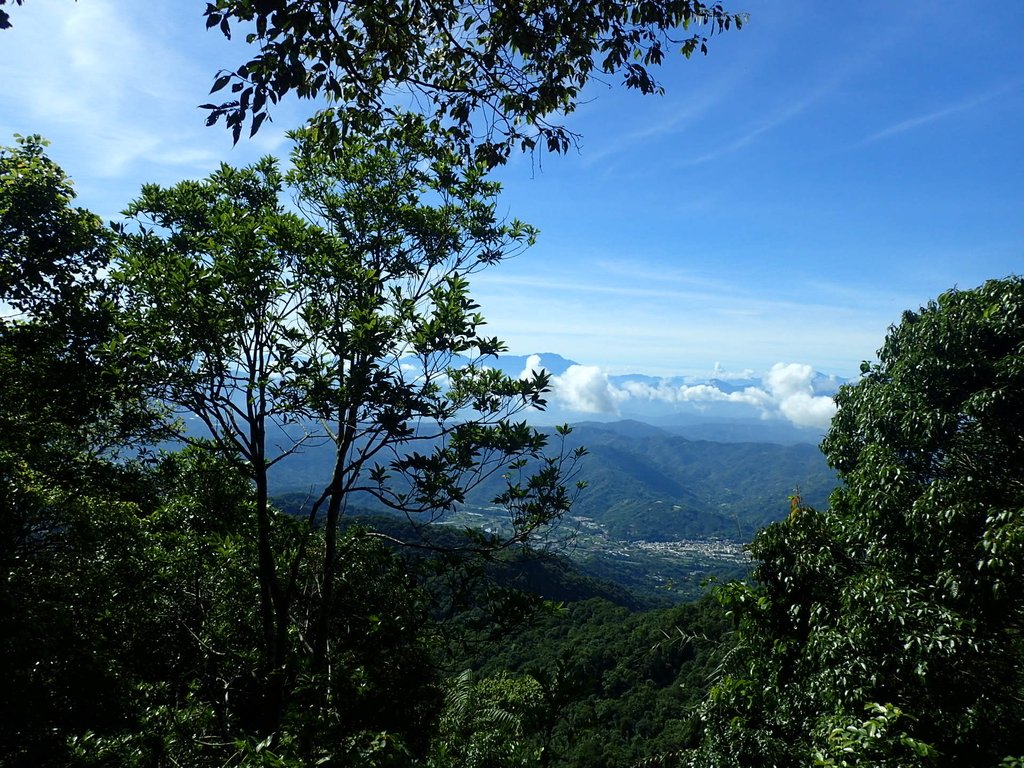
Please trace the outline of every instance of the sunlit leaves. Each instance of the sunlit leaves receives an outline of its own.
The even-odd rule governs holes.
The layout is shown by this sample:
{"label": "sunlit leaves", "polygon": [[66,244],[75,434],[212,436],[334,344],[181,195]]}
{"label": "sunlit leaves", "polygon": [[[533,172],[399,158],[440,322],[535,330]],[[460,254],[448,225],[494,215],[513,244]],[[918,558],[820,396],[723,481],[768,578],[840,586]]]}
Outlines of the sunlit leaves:
{"label": "sunlit leaves", "polygon": [[889,704],[882,705],[872,702],[865,706],[865,713],[869,715],[868,719],[850,718],[836,718],[822,726],[824,748],[815,751],[813,765],[832,768],[852,768],[859,766],[906,768],[931,765],[939,754],[931,745],[911,737],[896,724],[907,717],[898,707]]}
{"label": "sunlit leaves", "polygon": [[35,316],[67,313],[80,304],[85,293],[96,288],[98,270],[105,266],[110,257],[110,233],[94,214],[72,205],[75,195],[71,181],[45,153],[47,142],[38,136],[18,137],[16,148],[0,148],[0,300],[20,311]]}

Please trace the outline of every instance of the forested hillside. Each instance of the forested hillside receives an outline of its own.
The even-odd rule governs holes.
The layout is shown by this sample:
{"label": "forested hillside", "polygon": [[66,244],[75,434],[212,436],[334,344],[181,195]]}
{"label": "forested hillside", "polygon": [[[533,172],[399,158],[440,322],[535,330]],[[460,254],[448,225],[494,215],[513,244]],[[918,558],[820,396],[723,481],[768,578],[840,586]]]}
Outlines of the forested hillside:
{"label": "forested hillside", "polygon": [[604,522],[615,537],[660,540],[711,535],[748,541],[757,529],[786,515],[789,496],[798,493],[815,505],[824,504],[836,481],[817,447],[807,444],[787,446],[765,443],[725,443],[690,440],[651,428],[643,436],[628,437],[612,427],[587,426],[574,428],[573,438],[588,448],[587,464],[580,476],[589,483],[574,510]]}
{"label": "forested hillside", "polygon": [[718,596],[738,621],[735,649],[704,706],[705,737],[692,765],[784,765],[1015,766],[1024,762],[1024,725],[1021,628],[1024,617],[1024,484],[1024,280],[1015,276],[970,290],[951,290],[917,311],[908,311],[889,332],[875,364],[864,363],[861,380],[837,394],[838,412],[822,448],[843,482],[825,509],[812,509],[796,499],[789,517],[761,531],[750,546],[755,565],[752,584],[728,584]]}

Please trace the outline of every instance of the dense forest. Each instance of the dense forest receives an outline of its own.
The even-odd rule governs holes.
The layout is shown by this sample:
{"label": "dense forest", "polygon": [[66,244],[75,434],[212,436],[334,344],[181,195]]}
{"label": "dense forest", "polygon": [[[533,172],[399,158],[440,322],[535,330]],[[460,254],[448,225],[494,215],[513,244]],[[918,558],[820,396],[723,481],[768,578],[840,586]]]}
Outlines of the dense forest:
{"label": "dense forest", "polygon": [[[256,133],[279,96],[329,94],[335,105],[292,134],[292,154],[169,186],[148,184],[110,226],[77,205],[71,181],[37,136],[21,137],[0,152],[0,760],[3,766],[747,766],[1024,766],[1024,279],[1011,277],[948,293],[898,320],[857,382],[843,387],[822,450],[840,485],[826,500],[792,495],[787,515],[753,536],[750,578],[723,583],[698,601],[660,608],[551,559],[565,545],[563,521],[586,488],[580,473],[589,456],[568,425],[546,433],[526,424],[524,410],[544,407],[550,377],[512,378],[486,364],[505,346],[487,334],[467,279],[528,247],[537,233],[527,224],[499,217],[499,187],[487,174],[517,148],[565,151],[573,135],[547,118],[571,113],[600,53],[603,71],[646,93],[659,89],[650,73],[676,29],[699,23],[721,32],[743,19],[694,2],[639,5],[557,3],[516,14],[445,2],[411,3],[401,24],[375,14],[380,5],[218,1],[207,5],[208,27],[254,24],[260,55],[214,82],[214,92],[231,86],[238,100],[208,106],[211,121]],[[315,492],[284,507],[271,497],[272,468],[314,447],[331,455]],[[482,489],[506,522],[499,530],[427,530]],[[385,523],[353,519],[352,498],[368,498],[396,515]],[[388,91],[398,83],[418,89],[426,111],[401,113]],[[706,36],[677,40],[686,55],[707,48]]]}

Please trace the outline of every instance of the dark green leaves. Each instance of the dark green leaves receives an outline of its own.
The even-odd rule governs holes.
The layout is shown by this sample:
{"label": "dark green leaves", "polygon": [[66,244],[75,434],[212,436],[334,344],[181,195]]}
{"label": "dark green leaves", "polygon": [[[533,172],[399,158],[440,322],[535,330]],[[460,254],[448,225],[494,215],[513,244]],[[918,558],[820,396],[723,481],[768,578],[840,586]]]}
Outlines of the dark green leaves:
{"label": "dark green leaves", "polygon": [[230,73],[225,75],[219,75],[215,81],[210,91],[211,94],[216,92],[224,88],[229,83],[231,78]]}
{"label": "dark green leaves", "polygon": [[[359,5],[332,0],[247,3],[219,0],[206,7],[207,25],[229,33],[228,21],[254,25],[248,41],[259,45],[259,53],[229,76],[253,92],[253,102],[229,101],[211,109],[210,121],[223,119],[236,136],[244,122],[252,121],[254,134],[267,104],[291,92],[302,98],[326,97],[335,106],[314,121],[327,140],[326,123],[348,131],[373,129],[398,118],[391,93],[400,88],[423,103],[422,123],[486,165],[502,164],[514,147],[564,152],[577,137],[557,121],[574,111],[584,86],[598,70],[608,75],[621,74],[625,85],[647,94],[661,91],[649,69],[663,62],[665,46],[680,45],[683,55],[707,51],[707,35],[694,34],[680,42],[673,33],[696,25],[708,28],[708,35],[743,25],[745,15],[727,13],[721,5],[685,0],[624,4],[610,0],[593,3],[564,0],[551,4],[486,1],[464,4],[448,0]],[[220,75],[213,90],[225,87]]]}
{"label": "dark green leaves", "polygon": [[35,454],[34,462],[47,464],[49,470],[70,470],[67,454],[99,453],[146,431],[152,420],[139,399],[135,378],[118,365],[109,348],[116,335],[113,325],[114,306],[101,276],[113,254],[113,234],[92,213],[73,206],[74,195],[71,180],[45,155],[46,142],[38,137],[19,138],[16,148],[0,148],[0,305],[6,305],[0,324],[0,440],[24,455]]}
{"label": "dark green leaves", "polygon": [[0,300],[29,315],[65,312],[97,286],[97,272],[110,258],[110,234],[94,214],[71,204],[75,196],[70,178],[45,155],[46,141],[39,136],[17,137],[17,147],[0,149]]}
{"label": "dark green leaves", "polygon": [[[5,11],[0,10],[0,30],[9,29],[11,26],[9,14]],[[18,5],[22,5],[25,0],[13,0]],[[7,4],[8,0],[0,0],[0,6]]]}
{"label": "dark green leaves", "polygon": [[1024,281],[1012,276],[969,291],[951,290],[891,328],[875,364],[864,364],[861,381],[841,389],[836,398],[839,409],[822,447],[845,483],[832,496],[830,510],[794,509],[788,520],[763,530],[751,545],[758,587],[734,586],[724,593],[740,622],[737,658],[708,705],[707,761],[732,753],[731,765],[794,764],[814,758],[817,765],[942,765],[987,768],[1024,749],[1021,709],[1024,607],[1024,373]]}

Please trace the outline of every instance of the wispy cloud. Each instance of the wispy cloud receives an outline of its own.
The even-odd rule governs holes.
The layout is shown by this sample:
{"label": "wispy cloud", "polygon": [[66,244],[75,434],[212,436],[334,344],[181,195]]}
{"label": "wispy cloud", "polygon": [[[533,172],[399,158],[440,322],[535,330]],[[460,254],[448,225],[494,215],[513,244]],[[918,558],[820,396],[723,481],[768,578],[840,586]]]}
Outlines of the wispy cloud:
{"label": "wispy cloud", "polygon": [[[167,138],[168,112],[178,102],[178,84],[191,67],[160,45],[158,36],[148,35],[135,26],[132,19],[103,0],[96,0],[23,22],[10,42],[21,48],[20,56],[26,64],[15,78],[8,80],[6,98],[20,107],[21,118],[48,131],[75,133],[79,141],[88,143],[92,172],[106,177],[117,176],[129,165],[159,148]],[[152,93],[155,82],[161,84],[161,94]],[[169,69],[177,70],[175,78],[170,76]]]}
{"label": "wispy cloud", "polygon": [[861,140],[856,146],[863,146],[916,129],[960,113],[970,111],[984,104],[1017,87],[1022,83],[1018,80],[953,103],[941,108],[910,118],[898,122],[874,133]]}
{"label": "wispy cloud", "polygon": [[18,27],[5,35],[0,48],[0,71],[4,71],[4,103],[0,108],[0,129],[6,144],[11,133],[41,133],[53,142],[52,154],[79,183],[84,203],[111,217],[135,195],[143,182],[173,183],[184,177],[207,174],[223,159],[248,163],[260,154],[277,149],[283,141],[282,130],[269,124],[254,141],[243,142],[233,151],[228,133],[221,128],[206,128],[198,104],[204,100],[220,58],[238,56],[238,48],[203,30],[201,8],[184,9],[159,4],[147,5],[100,0],[71,4],[42,0],[19,9]]}
{"label": "wispy cloud", "polygon": [[876,296],[852,294],[835,302],[793,282],[783,294],[762,279],[738,273],[732,281],[673,280],[674,269],[664,268],[660,277],[648,269],[632,275],[592,261],[585,272],[571,272],[553,265],[561,263],[557,254],[545,264],[534,258],[473,277],[473,290],[494,332],[520,354],[550,349],[601,362],[611,370],[654,374],[703,368],[721,360],[727,367],[767,367],[779,359],[814,359],[823,369],[852,374],[860,360],[872,358],[896,310]]}
{"label": "wispy cloud", "polygon": [[639,145],[647,144],[662,137],[673,135],[705,118],[709,114],[727,98],[731,85],[723,84],[692,99],[679,108],[662,115],[660,119],[651,119],[640,128],[629,131],[615,138],[603,140],[597,147],[587,148],[582,161],[583,167],[589,167],[605,162],[609,158],[627,151]]}
{"label": "wispy cloud", "polygon": [[839,53],[832,56],[830,60],[820,62],[812,71],[826,73],[814,79],[797,80],[778,92],[777,106],[762,113],[752,112],[746,121],[740,121],[738,129],[724,135],[724,140],[703,152],[684,159],[677,167],[688,167],[702,165],[738,152],[754,144],[760,138],[812,111],[815,106],[829,98],[849,80],[864,71],[869,62],[879,56],[887,49],[898,44],[899,36],[896,26],[884,33],[874,36],[854,55]]}
{"label": "wispy cloud", "polygon": [[787,123],[804,112],[814,103],[828,92],[830,88],[821,87],[809,96],[774,112],[766,117],[749,123],[740,134],[731,140],[707,152],[688,159],[683,165],[690,166],[704,164],[738,151],[751,144],[759,137]]}
{"label": "wispy cloud", "polygon": [[[763,291],[749,290],[739,281],[697,281],[692,285],[683,284],[674,287],[672,274],[642,273],[631,275],[632,282],[626,282],[616,270],[606,275],[602,269],[589,280],[582,280],[578,276],[537,270],[533,274],[485,273],[474,277],[474,286],[492,295],[503,289],[531,289],[535,296],[574,297],[584,303],[589,303],[588,296],[612,299],[646,300],[647,305],[634,302],[628,304],[639,309],[655,306],[659,302],[705,313],[734,317],[754,317],[766,314],[806,314],[816,311],[826,311],[835,315],[843,315],[847,307],[799,295],[792,298],[766,298]],[[851,292],[850,296],[860,301],[864,300],[864,295]]]}

